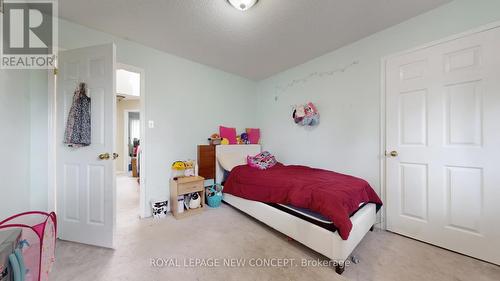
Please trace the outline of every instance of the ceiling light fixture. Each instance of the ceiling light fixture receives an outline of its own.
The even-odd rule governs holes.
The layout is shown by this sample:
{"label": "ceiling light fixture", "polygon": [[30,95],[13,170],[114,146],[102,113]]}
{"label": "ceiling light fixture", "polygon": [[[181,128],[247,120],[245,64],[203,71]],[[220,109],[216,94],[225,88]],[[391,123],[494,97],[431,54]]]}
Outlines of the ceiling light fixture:
{"label": "ceiling light fixture", "polygon": [[233,7],[241,11],[245,11],[253,7],[258,1],[259,0],[227,0]]}

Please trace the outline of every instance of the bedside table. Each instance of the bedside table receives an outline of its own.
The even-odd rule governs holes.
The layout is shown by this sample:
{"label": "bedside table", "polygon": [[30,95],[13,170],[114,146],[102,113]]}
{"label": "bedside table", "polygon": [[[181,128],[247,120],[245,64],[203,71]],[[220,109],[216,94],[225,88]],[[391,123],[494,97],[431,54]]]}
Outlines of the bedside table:
{"label": "bedside table", "polygon": [[[170,195],[171,209],[172,213],[176,219],[182,218],[201,213],[205,207],[205,197],[204,178],[199,176],[194,176],[190,177],[181,177],[176,180],[170,180]],[[184,212],[180,213],[178,211],[178,196],[189,194],[194,192],[198,192],[201,198],[201,207],[194,209],[184,209]]]}

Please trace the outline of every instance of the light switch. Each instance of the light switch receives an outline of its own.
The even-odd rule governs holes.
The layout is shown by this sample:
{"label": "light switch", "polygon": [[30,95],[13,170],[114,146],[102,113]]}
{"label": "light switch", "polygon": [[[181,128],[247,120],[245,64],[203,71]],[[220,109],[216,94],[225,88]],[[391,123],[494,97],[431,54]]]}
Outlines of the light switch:
{"label": "light switch", "polygon": [[150,129],[154,128],[154,121],[153,120],[149,120],[148,122],[148,126]]}

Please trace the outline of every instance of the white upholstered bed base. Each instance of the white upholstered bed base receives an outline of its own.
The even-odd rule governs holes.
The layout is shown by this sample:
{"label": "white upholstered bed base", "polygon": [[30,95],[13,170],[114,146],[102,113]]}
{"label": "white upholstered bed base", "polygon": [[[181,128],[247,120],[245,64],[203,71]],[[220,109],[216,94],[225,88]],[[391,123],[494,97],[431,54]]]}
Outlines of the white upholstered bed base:
{"label": "white upholstered bed base", "polygon": [[[321,254],[335,261],[342,261],[347,260],[349,256],[365,235],[376,222],[376,208],[375,204],[367,204],[363,207],[351,217],[353,227],[349,236],[348,240],[342,240],[338,233],[330,231],[304,220],[275,208],[264,203],[245,199],[229,194],[224,194],[223,200],[227,203],[288,236]],[[254,155],[260,152],[260,145],[220,145],[216,147],[216,158],[226,152],[233,153],[240,150],[243,156],[250,155]],[[223,171],[218,162],[216,164],[216,183],[222,182]]]}
{"label": "white upholstered bed base", "polygon": [[353,228],[349,236],[348,240],[342,240],[337,232],[333,232],[263,203],[245,199],[229,194],[224,194],[224,201],[234,207],[242,211],[282,233],[288,236],[332,260],[343,261],[347,259],[354,249],[365,235],[375,223],[376,215],[375,204],[367,204],[352,217]]}

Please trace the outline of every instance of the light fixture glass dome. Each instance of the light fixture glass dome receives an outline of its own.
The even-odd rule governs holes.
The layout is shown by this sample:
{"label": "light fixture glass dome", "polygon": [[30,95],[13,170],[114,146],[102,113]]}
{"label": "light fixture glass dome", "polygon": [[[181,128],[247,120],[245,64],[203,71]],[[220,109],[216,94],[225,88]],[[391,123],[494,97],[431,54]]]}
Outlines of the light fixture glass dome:
{"label": "light fixture glass dome", "polygon": [[255,5],[258,1],[259,0],[227,0],[233,7],[241,11],[245,11],[249,9]]}

